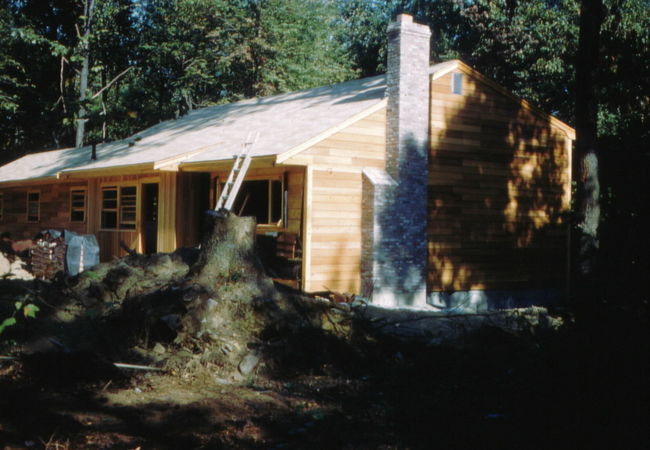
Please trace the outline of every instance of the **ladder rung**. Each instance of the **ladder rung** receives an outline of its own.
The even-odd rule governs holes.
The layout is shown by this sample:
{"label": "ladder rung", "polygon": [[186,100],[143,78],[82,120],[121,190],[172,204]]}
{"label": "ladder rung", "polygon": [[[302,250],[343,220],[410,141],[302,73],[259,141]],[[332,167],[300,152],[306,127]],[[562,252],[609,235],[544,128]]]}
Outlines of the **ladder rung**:
{"label": "ladder rung", "polygon": [[249,154],[251,149],[259,137],[259,133],[251,140],[252,133],[249,133],[247,139],[243,144],[241,153],[235,156],[235,160],[232,168],[215,208],[217,210],[224,208],[228,210],[232,207],[233,204],[250,164],[251,158]]}

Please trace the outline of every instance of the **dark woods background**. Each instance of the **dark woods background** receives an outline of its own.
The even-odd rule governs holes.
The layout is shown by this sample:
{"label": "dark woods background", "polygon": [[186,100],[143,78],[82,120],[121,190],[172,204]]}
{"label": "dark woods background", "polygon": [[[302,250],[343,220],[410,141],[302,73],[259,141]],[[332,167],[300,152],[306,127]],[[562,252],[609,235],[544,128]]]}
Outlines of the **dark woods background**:
{"label": "dark woods background", "polygon": [[[578,128],[579,140],[586,137],[599,162],[600,212],[598,232],[590,244],[593,270],[584,281],[592,285],[585,298],[588,307],[622,308],[643,311],[649,298],[644,283],[650,273],[648,244],[650,196],[650,3],[646,0],[606,0],[584,3],[598,6],[584,9],[578,0],[59,0],[0,0],[0,162],[10,161],[28,152],[120,139],[153,124],[185,114],[192,109],[245,98],[295,90],[383,72],[385,68],[385,31],[389,20],[399,12],[408,12],[433,29],[432,61],[460,58],[517,94]],[[576,225],[582,223],[581,159],[585,151],[579,142],[576,148]],[[579,38],[586,31],[585,23],[592,23],[588,36]]]}

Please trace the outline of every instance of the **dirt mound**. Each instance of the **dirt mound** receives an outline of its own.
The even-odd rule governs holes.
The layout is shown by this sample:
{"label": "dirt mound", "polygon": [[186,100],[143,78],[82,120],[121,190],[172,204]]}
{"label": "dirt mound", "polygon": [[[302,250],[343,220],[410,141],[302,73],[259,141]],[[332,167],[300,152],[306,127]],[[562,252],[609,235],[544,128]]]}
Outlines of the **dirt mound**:
{"label": "dirt mound", "polygon": [[[556,328],[562,323],[550,321],[545,310],[502,314],[452,316],[431,312],[404,310],[387,311],[356,302],[352,305],[304,295],[296,291],[276,287],[260,263],[255,248],[255,221],[251,218],[240,218],[228,213],[207,217],[205,235],[200,249],[180,249],[171,254],[132,255],[107,263],[100,264],[75,277],[49,282],[35,280],[31,286],[12,286],[0,311],[3,317],[13,314],[19,322],[2,337],[12,338],[0,343],[0,353],[27,354],[59,352],[83,355],[94,352],[97,360],[152,365],[187,378],[204,376],[218,383],[242,381],[256,374],[327,373],[334,371],[354,372],[361,361],[381,360],[395,352],[390,341],[430,346],[462,341],[477,330],[486,327],[511,333],[528,333],[541,328]],[[36,320],[15,313],[14,302],[18,296],[24,304],[35,303],[40,309]],[[65,357],[60,361],[79,361],[85,358]]]}
{"label": "dirt mound", "polygon": [[201,249],[180,249],[170,254],[132,255],[107,263],[100,264],[77,276],[53,282],[39,282],[25,291],[31,302],[45,305],[37,321],[20,320],[23,326],[10,331],[24,343],[14,347],[15,351],[32,354],[44,351],[75,353],[94,351],[109,359],[155,365],[188,377],[208,374],[218,380],[241,381],[254,373],[278,367],[276,361],[287,356],[279,349],[292,347],[286,343],[306,330],[317,330],[344,340],[350,337],[351,311],[328,301],[311,298],[290,290],[279,290],[265,273],[255,251],[255,223],[253,219],[223,214],[208,217]]}

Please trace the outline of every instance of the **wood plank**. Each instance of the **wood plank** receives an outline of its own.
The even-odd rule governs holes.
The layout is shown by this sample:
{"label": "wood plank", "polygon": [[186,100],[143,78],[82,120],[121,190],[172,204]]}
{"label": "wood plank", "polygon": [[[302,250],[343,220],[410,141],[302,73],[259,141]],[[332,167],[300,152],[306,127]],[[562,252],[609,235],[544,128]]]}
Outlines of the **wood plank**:
{"label": "wood plank", "polygon": [[303,239],[303,257],[301,277],[302,283],[302,289],[307,292],[312,291],[311,265],[313,256],[312,253],[313,240],[312,225],[312,205],[313,183],[313,167],[307,166],[305,170],[304,179],[304,193],[303,198],[304,202],[303,211],[302,235]]}
{"label": "wood plank", "polygon": [[177,247],[176,233],[177,183],[177,173],[173,172],[161,172],[160,176],[159,191],[157,251],[160,252],[173,252]]}

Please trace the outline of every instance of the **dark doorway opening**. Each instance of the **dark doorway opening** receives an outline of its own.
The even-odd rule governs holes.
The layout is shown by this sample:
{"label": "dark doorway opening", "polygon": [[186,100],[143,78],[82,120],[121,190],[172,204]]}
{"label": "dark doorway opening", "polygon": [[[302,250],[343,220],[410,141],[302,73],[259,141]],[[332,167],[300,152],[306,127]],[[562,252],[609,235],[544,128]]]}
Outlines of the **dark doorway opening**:
{"label": "dark doorway opening", "polygon": [[156,253],[157,249],[158,207],[158,183],[148,183],[142,185],[142,210],[143,232],[143,249],[146,254]]}

